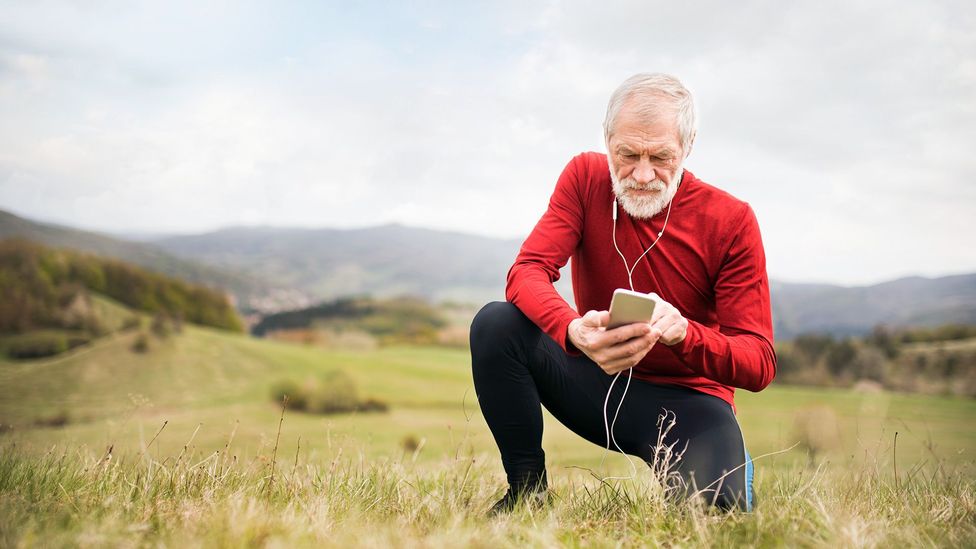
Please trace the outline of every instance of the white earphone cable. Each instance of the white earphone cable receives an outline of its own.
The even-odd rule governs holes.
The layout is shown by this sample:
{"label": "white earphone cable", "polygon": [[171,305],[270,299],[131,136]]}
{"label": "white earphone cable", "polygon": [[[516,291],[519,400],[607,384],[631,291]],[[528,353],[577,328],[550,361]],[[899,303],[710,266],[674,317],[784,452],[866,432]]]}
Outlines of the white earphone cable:
{"label": "white earphone cable", "polygon": [[662,229],[658,233],[657,237],[652,243],[635,261],[632,267],[629,265],[619,247],[616,239],[617,199],[614,195],[613,204],[613,225],[612,238],[615,249],[622,260],[628,275],[629,286],[632,291],[635,291],[632,276],[637,266],[644,257],[654,248],[665,232],[670,216],[672,206],[674,201],[674,196],[669,203],[668,208]]}
{"label": "white earphone cable", "polygon": [[[604,477],[600,480],[629,480],[636,477],[636,467],[631,457],[625,453],[615,439],[614,428],[632,379],[633,367],[627,369],[628,377],[622,394],[615,411],[612,422],[608,422],[607,408],[612,390],[622,372],[617,372],[612,380],[605,399],[603,410],[605,430],[607,435],[606,449],[601,460],[601,468],[610,448],[611,440],[616,449],[627,458],[632,472],[629,477],[620,477],[610,476]],[[652,243],[635,261],[632,268],[627,262],[617,243],[616,236],[617,206],[617,199],[616,194],[613,199],[613,211],[612,215],[613,223],[612,238],[615,249],[623,261],[628,277],[628,282],[631,290],[635,292],[632,275],[641,260],[654,248],[665,232],[669,219],[674,199],[673,195],[669,203],[664,223],[656,238]]]}

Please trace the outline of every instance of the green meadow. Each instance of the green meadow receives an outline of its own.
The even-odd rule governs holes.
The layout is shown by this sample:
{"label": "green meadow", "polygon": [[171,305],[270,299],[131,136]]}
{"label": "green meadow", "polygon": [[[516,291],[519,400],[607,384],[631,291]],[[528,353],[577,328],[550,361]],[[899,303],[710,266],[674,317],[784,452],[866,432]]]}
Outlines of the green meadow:
{"label": "green meadow", "polygon": [[[467,350],[436,347],[387,347],[371,350],[326,349],[272,341],[187,325],[183,332],[161,340],[152,337],[148,353],[133,352],[135,332],[120,332],[51,359],[0,363],[0,546],[67,545],[145,545],[486,546],[801,545],[975,545],[976,401],[970,399],[776,386],[757,394],[737,393],[738,414],[751,453],[756,459],[759,508],[752,514],[718,514],[691,502],[666,502],[656,477],[642,464],[633,480],[603,482],[599,477],[631,473],[627,459],[580,440],[547,416],[545,442],[555,497],[553,505],[491,520],[482,515],[504,488],[500,461],[473,394]],[[286,410],[271,400],[271,386],[282,380],[303,380],[329,370],[342,370],[354,380],[360,395],[385,401],[390,411],[321,416]],[[829,425],[827,432],[812,431],[808,425]]]}

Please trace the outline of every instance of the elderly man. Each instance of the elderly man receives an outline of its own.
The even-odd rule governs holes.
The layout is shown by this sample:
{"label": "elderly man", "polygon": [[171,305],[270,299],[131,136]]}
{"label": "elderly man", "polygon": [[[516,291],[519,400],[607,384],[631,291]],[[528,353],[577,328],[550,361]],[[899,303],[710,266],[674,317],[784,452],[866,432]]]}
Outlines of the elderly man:
{"label": "elderly man", "polygon": [[[775,373],[772,325],[764,251],[756,218],[748,204],[702,181],[683,168],[696,136],[696,114],[691,93],[674,77],[662,74],[638,74],[625,81],[610,98],[604,125],[608,154],[582,153],[571,160],[559,177],[547,210],[525,241],[507,277],[506,302],[489,303],[478,313],[470,329],[473,376],[481,409],[499,448],[510,489],[491,512],[509,511],[522,499],[542,500],[547,493],[541,403],[567,428],[596,444],[637,456],[649,463],[665,463],[670,472],[666,481],[676,495],[699,497],[721,508],[752,509],[752,464],[736,419],[733,399],[735,387],[758,392],[771,382]],[[657,295],[652,320],[608,329],[610,299],[617,287]],[[552,287],[570,256],[576,311]],[[622,382],[614,383],[619,372],[625,372]]]}

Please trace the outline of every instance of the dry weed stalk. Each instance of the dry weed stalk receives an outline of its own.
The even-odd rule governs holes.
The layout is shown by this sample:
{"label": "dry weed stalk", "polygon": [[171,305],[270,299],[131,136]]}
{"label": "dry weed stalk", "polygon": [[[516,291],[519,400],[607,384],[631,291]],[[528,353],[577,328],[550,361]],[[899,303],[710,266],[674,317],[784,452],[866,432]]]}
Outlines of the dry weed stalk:
{"label": "dry weed stalk", "polygon": [[274,478],[276,462],[276,457],[280,439],[280,434],[286,408],[287,408],[288,396],[284,394],[282,401],[281,415],[279,421],[275,444],[273,451],[272,459],[270,465],[270,473],[268,478],[267,489],[268,495],[270,496],[272,486],[274,482]]}
{"label": "dry weed stalk", "polygon": [[137,457],[141,458],[160,434],[164,430],[168,423],[168,420],[164,420],[163,424],[151,440],[143,448]]}

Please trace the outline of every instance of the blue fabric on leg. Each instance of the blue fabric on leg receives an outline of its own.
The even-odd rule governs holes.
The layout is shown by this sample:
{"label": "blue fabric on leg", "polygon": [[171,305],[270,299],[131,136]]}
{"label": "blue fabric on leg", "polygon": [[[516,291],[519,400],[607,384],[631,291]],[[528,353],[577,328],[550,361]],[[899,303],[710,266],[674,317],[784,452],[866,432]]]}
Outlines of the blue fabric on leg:
{"label": "blue fabric on leg", "polygon": [[753,489],[754,467],[751,457],[747,449],[745,451],[746,462],[745,466],[746,482],[746,511],[751,513],[753,505]]}

